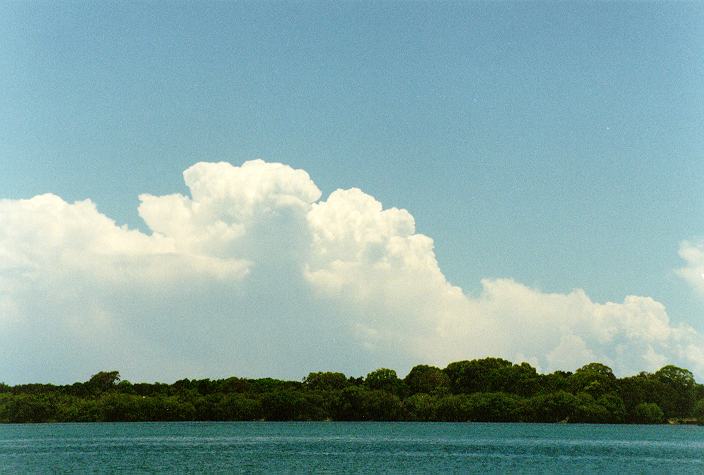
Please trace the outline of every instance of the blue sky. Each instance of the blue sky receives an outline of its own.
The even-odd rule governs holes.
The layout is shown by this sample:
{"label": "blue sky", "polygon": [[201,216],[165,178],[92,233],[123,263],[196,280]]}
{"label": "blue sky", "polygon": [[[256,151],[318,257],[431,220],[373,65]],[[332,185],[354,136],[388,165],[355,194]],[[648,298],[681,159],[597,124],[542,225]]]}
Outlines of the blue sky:
{"label": "blue sky", "polygon": [[20,199],[51,191],[69,202],[90,198],[101,212],[121,224],[149,233],[137,210],[139,194],[187,193],[181,173],[196,161],[229,161],[236,166],[256,157],[306,170],[326,197],[337,188],[358,187],[388,207],[406,208],[415,218],[417,231],[433,238],[438,264],[447,279],[472,296],[482,291],[481,278],[510,278],[544,292],[566,293],[581,287],[594,302],[621,301],[627,295],[649,296],[665,305],[670,318],[704,332],[704,298],[675,272],[685,264],[678,254],[682,241],[700,242],[704,236],[704,59],[704,6],[700,3],[672,2],[505,3],[491,2],[261,2],[243,3],[225,2],[5,2],[0,5],[0,139],[0,198]]}

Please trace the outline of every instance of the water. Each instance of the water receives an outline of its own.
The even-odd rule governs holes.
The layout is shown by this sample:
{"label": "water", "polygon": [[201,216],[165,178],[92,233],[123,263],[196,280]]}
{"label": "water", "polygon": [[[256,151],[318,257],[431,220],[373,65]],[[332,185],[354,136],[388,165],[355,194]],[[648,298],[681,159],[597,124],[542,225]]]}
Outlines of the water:
{"label": "water", "polygon": [[470,472],[495,472],[704,473],[704,427],[684,426],[583,425],[443,423],[357,423],[313,422],[291,423],[255,422],[251,423],[123,423],[0,425],[0,473],[123,472],[127,473],[182,472]]}

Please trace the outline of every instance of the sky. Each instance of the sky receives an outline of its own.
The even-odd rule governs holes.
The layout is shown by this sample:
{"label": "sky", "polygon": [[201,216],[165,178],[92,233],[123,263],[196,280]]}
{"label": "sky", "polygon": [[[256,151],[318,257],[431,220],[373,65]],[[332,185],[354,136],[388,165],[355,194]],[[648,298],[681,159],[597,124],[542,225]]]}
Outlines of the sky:
{"label": "sky", "polygon": [[183,377],[270,376],[299,379],[314,370],[336,370],[359,376],[379,367],[393,367],[402,374],[417,363],[437,364],[489,355],[530,362],[543,371],[574,369],[593,360],[608,363],[620,376],[675,363],[704,375],[704,4],[679,2],[0,2],[0,380],[7,383],[83,381],[99,370],[118,369],[127,380],[172,381]]}

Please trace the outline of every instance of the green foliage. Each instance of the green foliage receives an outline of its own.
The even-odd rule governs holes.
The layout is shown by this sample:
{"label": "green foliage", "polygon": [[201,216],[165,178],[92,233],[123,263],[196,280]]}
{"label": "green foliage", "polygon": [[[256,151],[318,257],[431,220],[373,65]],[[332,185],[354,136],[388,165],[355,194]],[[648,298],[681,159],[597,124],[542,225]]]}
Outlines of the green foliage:
{"label": "green foliage", "polygon": [[569,391],[569,379],[573,373],[562,371],[556,371],[552,373],[544,375],[538,375],[539,385],[540,389],[539,392],[543,393],[547,393],[561,391]]}
{"label": "green foliage", "polygon": [[541,385],[541,379],[536,370],[529,364],[524,362],[522,363],[504,367],[497,370],[495,378],[495,389],[505,392],[525,396],[530,396],[540,391]]}
{"label": "green foliage", "polygon": [[117,371],[98,372],[86,382],[62,386],[46,384],[0,385],[0,423],[18,422],[167,421],[305,420],[428,421],[635,423],[660,423],[669,418],[696,418],[704,424],[704,386],[697,384],[690,371],[667,365],[655,373],[644,373],[620,379],[616,378],[609,367],[593,362],[572,373],[557,371],[543,376],[527,363],[515,364],[499,358],[485,358],[479,360],[455,362],[442,369],[427,365],[416,365],[402,381],[392,369],[382,368],[371,372],[364,378],[349,378],[338,372],[312,372],[301,382],[265,378],[257,379],[231,378],[215,380],[205,379],[182,379],[172,384],[122,382]]}
{"label": "green foliage", "polygon": [[417,393],[410,396],[403,401],[404,410],[408,415],[408,419],[416,421],[429,421],[436,420],[435,413],[435,407],[437,403],[437,397],[424,393]]}
{"label": "green foliage", "polygon": [[692,374],[689,370],[683,369],[672,365],[668,365],[657,371],[654,376],[657,381],[665,385],[664,390],[668,392],[667,399],[659,401],[665,413],[666,417],[686,417],[690,415],[693,409],[695,400],[695,389],[696,383]]}
{"label": "green foliage", "polygon": [[417,365],[411,369],[408,375],[403,379],[410,394],[425,393],[437,393],[441,394],[446,393],[449,389],[450,381],[447,375],[440,369],[434,366],[422,365]]}
{"label": "green foliage", "polygon": [[609,367],[599,363],[590,363],[578,369],[569,379],[570,388],[573,393],[584,392],[589,394],[595,398],[597,398],[605,394],[613,393],[616,389],[616,384],[617,380],[612,371]]}
{"label": "green foliage", "polygon": [[512,366],[511,362],[497,358],[485,358],[480,360],[464,361],[452,363],[447,366],[445,371],[450,381],[451,389],[454,394],[465,393],[470,393],[482,391],[502,391],[506,382],[506,370]]}
{"label": "green foliage", "polygon": [[692,373],[688,370],[671,365],[669,365],[662,368],[655,373],[655,376],[660,380],[673,387],[686,391],[693,390],[696,383]]}
{"label": "green foliage", "polygon": [[556,422],[569,421],[575,414],[579,401],[574,395],[564,391],[558,391],[550,393],[540,394],[527,401],[527,406],[525,411],[528,421],[539,422]]}
{"label": "green foliage", "polygon": [[455,394],[482,392],[505,392],[525,396],[529,396],[539,392],[541,385],[541,380],[536,370],[527,363],[513,364],[509,361],[497,358],[484,358],[484,359],[451,363],[444,371],[449,378],[451,391]]}
{"label": "green foliage", "polygon": [[606,409],[608,415],[606,420],[601,421],[599,422],[618,423],[622,423],[625,421],[627,413],[624,401],[618,396],[614,394],[605,394],[597,399],[597,403],[601,406]]}
{"label": "green foliage", "polygon": [[385,368],[380,368],[368,374],[365,379],[366,386],[371,389],[387,391],[394,394],[400,394],[403,390],[403,382],[398,377],[394,370]]}
{"label": "green foliage", "polygon": [[639,403],[634,410],[634,422],[642,424],[657,424],[663,421],[664,414],[661,408],[656,403]]}
{"label": "green foliage", "polygon": [[471,394],[468,401],[470,414],[470,420],[480,422],[509,422],[518,420],[521,410],[521,399],[516,396],[504,393],[492,393],[479,392]]}
{"label": "green foliage", "polygon": [[339,405],[337,409],[335,419],[340,420],[358,420],[385,421],[402,420],[405,413],[404,407],[399,397],[393,394],[383,390],[368,389],[363,386],[350,386],[341,391]]}
{"label": "green foliage", "polygon": [[275,421],[296,420],[299,413],[303,412],[305,401],[301,393],[288,390],[265,393],[261,398],[261,402],[263,410],[263,416],[266,420]]}
{"label": "green foliage", "polygon": [[341,390],[349,384],[345,374],[338,372],[311,372],[304,380],[304,385],[308,388],[314,390]]}
{"label": "green foliage", "polygon": [[374,390],[370,391],[366,391],[362,393],[362,417],[365,420],[382,421],[392,421],[404,419],[404,412],[402,403],[399,397],[384,390]]}
{"label": "green foliage", "polygon": [[698,420],[696,421],[700,424],[704,424],[704,399],[700,399],[695,403],[693,411],[693,416]]}
{"label": "green foliage", "polygon": [[697,420],[700,424],[704,424],[704,399],[701,399],[694,404],[694,409],[692,412],[692,414]]}
{"label": "green foliage", "polygon": [[5,411],[6,411],[7,422],[14,423],[41,422],[55,422],[54,415],[56,411],[54,403],[48,395],[29,395],[23,394],[11,398],[7,403]]}
{"label": "green foliage", "polygon": [[115,388],[116,384],[120,381],[120,376],[118,371],[111,371],[105,372],[101,371],[91,377],[89,381],[85,384],[94,392],[101,393]]}
{"label": "green foliage", "polygon": [[436,419],[440,421],[453,422],[462,422],[469,421],[472,413],[469,401],[469,396],[464,394],[460,394],[456,395],[450,395],[443,397],[436,402],[434,409]]}

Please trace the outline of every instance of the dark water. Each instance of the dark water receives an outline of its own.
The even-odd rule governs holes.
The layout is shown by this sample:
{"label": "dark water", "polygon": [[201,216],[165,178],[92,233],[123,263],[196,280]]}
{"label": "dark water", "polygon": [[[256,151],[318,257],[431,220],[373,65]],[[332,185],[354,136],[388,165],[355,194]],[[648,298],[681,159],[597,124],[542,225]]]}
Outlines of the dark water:
{"label": "dark water", "polygon": [[395,423],[276,423],[257,422],[253,423],[128,423],[0,425],[0,473],[90,472],[170,472],[459,472],[513,472],[704,473],[704,426],[615,426],[593,425]]}

